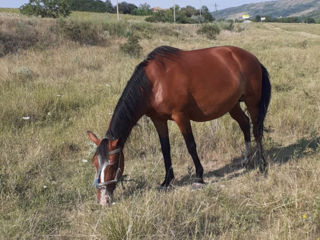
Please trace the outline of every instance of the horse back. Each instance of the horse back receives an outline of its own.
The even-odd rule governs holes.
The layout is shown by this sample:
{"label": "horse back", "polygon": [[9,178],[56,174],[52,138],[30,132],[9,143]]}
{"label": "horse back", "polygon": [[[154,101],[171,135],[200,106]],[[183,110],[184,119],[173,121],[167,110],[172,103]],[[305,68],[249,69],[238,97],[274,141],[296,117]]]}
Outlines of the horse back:
{"label": "horse back", "polygon": [[173,114],[183,114],[191,120],[200,121],[207,121],[221,116],[232,109],[241,98],[254,95],[258,87],[260,87],[259,78],[261,82],[261,69],[260,64],[256,57],[250,53],[242,49],[234,47],[217,47],[190,51],[184,51],[180,50],[169,56],[159,56],[149,61],[145,68],[145,72],[152,85],[152,91],[150,97],[150,112],[164,118],[172,119]]}

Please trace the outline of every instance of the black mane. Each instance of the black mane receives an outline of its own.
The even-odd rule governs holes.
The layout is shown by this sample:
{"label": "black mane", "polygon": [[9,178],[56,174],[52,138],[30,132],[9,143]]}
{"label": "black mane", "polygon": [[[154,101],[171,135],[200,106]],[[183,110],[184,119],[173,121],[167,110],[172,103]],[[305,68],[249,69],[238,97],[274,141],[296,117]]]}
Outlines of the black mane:
{"label": "black mane", "polygon": [[175,56],[180,51],[179,49],[167,46],[163,46],[155,49],[137,66],[133,74],[127,84],[117,104],[113,114],[109,129],[106,134],[106,137],[110,139],[120,139],[120,144],[124,144],[124,143],[129,135],[131,130],[136,123],[143,114],[146,109],[151,88],[151,85],[143,69],[148,65],[149,61],[153,60],[157,60],[157,57],[162,57],[169,58]]}
{"label": "black mane", "polygon": [[144,61],[146,64],[151,60],[156,59],[157,56],[162,57],[169,58],[173,56],[177,55],[178,52],[181,51],[180,49],[168,46],[162,46],[155,49],[150,53],[148,55]]}

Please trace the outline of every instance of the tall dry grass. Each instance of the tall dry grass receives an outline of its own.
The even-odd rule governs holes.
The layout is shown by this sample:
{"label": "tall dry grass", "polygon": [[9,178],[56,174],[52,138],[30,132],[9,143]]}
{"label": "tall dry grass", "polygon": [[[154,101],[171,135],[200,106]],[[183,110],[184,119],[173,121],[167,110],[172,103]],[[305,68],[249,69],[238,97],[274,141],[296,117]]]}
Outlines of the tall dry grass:
{"label": "tall dry grass", "polygon": [[[0,235],[2,239],[194,239],[316,239],[320,237],[320,192],[319,188],[320,150],[319,60],[320,38],[318,25],[290,24],[252,24],[240,26],[245,30],[241,32],[222,31],[216,40],[212,41],[196,34],[198,26],[194,25],[183,26],[141,23],[136,20],[137,32],[144,36],[140,41],[144,55],[159,45],[169,45],[185,49],[194,49],[212,46],[233,45],[245,48],[257,56],[270,72],[273,92],[270,108],[265,124],[269,130],[264,136],[265,154],[270,162],[269,176],[265,177],[254,171],[245,172],[239,166],[244,144],[242,134],[237,124],[228,116],[209,122],[192,124],[199,154],[205,169],[205,181],[209,183],[201,190],[194,191],[190,186],[193,171],[193,164],[178,129],[174,123],[169,123],[173,163],[176,178],[175,187],[168,192],[158,192],[157,187],[164,177],[163,161],[156,133],[149,119],[144,116],[133,130],[125,149],[125,171],[135,182],[125,183],[126,190],[118,187],[115,193],[116,204],[107,209],[100,207],[95,201],[95,190],[92,186],[95,170],[90,162],[95,148],[86,137],[86,130],[90,129],[103,137],[116,102],[135,67],[142,59],[132,58],[119,51],[119,45],[125,41],[125,35],[107,35],[107,45],[86,45],[63,38],[59,44],[43,48],[34,46],[0,57],[0,130],[0,185]],[[37,32],[44,24],[43,20],[34,19]],[[3,20],[5,24],[10,24],[11,17]],[[27,121],[22,117],[30,117]]]}

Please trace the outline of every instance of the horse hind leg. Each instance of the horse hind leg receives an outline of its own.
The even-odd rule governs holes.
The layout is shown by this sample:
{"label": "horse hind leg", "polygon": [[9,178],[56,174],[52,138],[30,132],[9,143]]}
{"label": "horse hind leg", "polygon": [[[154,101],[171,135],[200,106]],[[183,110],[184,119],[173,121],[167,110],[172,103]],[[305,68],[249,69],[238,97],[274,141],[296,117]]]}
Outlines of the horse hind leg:
{"label": "horse hind leg", "polygon": [[[253,126],[253,132],[257,146],[257,153],[259,168],[260,172],[262,172],[266,173],[268,169],[268,164],[266,160],[263,155],[262,136],[263,138],[263,126],[260,125],[264,123],[259,122],[259,108],[257,103],[255,107],[255,105],[247,105],[248,107],[248,111],[249,111]],[[257,163],[253,164],[256,165],[256,164]]]}
{"label": "horse hind leg", "polygon": [[245,144],[244,159],[242,160],[242,164],[243,166],[247,166],[249,162],[248,158],[251,151],[251,141],[250,126],[250,122],[249,118],[240,107],[240,103],[237,103],[230,112],[229,112],[232,118],[237,121],[242,131],[244,136]]}
{"label": "horse hind leg", "polygon": [[249,98],[245,99],[245,102],[248,107],[248,110],[250,114],[253,125],[253,131],[255,139],[257,143],[257,152],[259,160],[259,168],[261,172],[267,173],[268,168],[268,164],[263,155],[263,149],[262,142],[264,126],[264,122],[268,109],[271,97],[271,86],[269,78],[269,74],[266,68],[261,64],[260,64],[262,76],[261,81],[261,93],[257,98],[258,94],[253,95]]}

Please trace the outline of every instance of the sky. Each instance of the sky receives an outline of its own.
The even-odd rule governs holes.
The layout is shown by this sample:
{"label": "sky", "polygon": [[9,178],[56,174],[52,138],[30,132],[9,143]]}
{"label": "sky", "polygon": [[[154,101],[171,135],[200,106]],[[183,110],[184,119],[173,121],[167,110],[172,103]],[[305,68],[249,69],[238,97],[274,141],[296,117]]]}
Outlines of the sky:
{"label": "sky", "polygon": [[[171,7],[174,3],[182,7],[189,5],[193,6],[197,8],[200,8],[200,6],[204,5],[208,7],[211,12],[212,10],[213,12],[215,3],[217,4],[217,9],[220,10],[226,8],[238,6],[249,3],[253,3],[267,1],[265,0],[119,0],[119,2],[125,1],[136,5],[139,6],[140,4],[147,3],[152,7],[154,7],[158,6],[162,8],[167,8]],[[24,4],[30,2],[27,0],[0,0],[0,8],[17,8]],[[116,0],[111,0],[111,1],[114,5],[116,4]]]}

